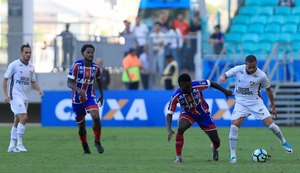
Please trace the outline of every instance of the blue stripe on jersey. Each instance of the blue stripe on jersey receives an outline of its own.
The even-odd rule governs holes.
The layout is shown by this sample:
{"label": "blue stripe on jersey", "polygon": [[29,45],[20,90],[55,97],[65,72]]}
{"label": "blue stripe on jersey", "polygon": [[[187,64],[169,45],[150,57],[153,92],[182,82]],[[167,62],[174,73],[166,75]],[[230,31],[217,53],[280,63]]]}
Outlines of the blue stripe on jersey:
{"label": "blue stripe on jersey", "polygon": [[[75,86],[82,89],[86,91],[86,94],[87,98],[94,97],[95,97],[94,87],[93,87],[95,78],[96,79],[99,78],[100,74],[100,70],[99,66],[94,63],[89,67],[84,66],[83,60],[79,60],[75,62],[69,72],[69,76],[70,75],[74,77]],[[73,103],[83,103],[80,101],[81,99],[78,93],[73,91],[72,95],[73,97],[72,99]]]}
{"label": "blue stripe on jersey", "polygon": [[[192,81],[192,97],[195,103],[196,103],[196,107],[197,111],[201,114],[203,114],[209,111],[209,107],[202,95],[202,90],[207,89],[209,86],[209,84],[207,80],[202,80],[204,81]],[[171,98],[168,106],[168,110],[171,112],[175,112],[177,103],[179,103],[181,108],[181,112],[189,112],[190,108],[190,107],[186,99],[185,94],[182,93],[179,87],[174,92]]]}

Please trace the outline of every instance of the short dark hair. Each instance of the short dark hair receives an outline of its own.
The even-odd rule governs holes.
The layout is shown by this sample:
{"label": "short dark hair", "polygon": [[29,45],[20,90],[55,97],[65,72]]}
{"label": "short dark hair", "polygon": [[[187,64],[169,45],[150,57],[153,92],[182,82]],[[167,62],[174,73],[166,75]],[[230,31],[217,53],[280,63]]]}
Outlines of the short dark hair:
{"label": "short dark hair", "polygon": [[217,28],[220,29],[220,25],[218,24],[217,26],[216,24],[214,28],[217,29]]}
{"label": "short dark hair", "polygon": [[178,78],[178,84],[180,84],[182,82],[191,82],[191,78],[189,74],[185,73],[182,73]]}
{"label": "short dark hair", "polygon": [[27,44],[23,44],[20,49],[21,51],[22,53],[24,49],[25,48],[31,48],[29,44],[30,43],[25,43]]}
{"label": "short dark hair", "polygon": [[248,55],[245,59],[245,63],[250,63],[257,62],[257,60],[255,56],[253,55]]}
{"label": "short dark hair", "polygon": [[83,52],[88,48],[92,48],[95,52],[95,47],[91,44],[86,44],[84,45],[83,45],[81,49],[81,53],[83,54]]}
{"label": "short dark hair", "polygon": [[173,58],[173,55],[171,54],[167,54],[165,57],[165,59]]}

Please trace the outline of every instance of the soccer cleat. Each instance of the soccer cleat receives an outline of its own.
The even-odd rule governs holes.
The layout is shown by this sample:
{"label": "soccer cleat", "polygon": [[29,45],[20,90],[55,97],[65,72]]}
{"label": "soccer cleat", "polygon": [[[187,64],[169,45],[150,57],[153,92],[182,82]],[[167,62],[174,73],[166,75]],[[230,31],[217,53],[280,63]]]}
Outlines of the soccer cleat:
{"label": "soccer cleat", "polygon": [[95,141],[94,144],[99,154],[100,152],[101,154],[104,153],[104,149],[101,144],[100,142]]}
{"label": "soccer cleat", "polygon": [[27,152],[27,149],[23,146],[25,145],[20,144],[16,146],[16,149],[20,152]]}
{"label": "soccer cleat", "polygon": [[21,152],[15,147],[11,147],[7,149],[9,150],[6,152],[15,152],[13,153]]}
{"label": "soccer cleat", "polygon": [[174,163],[178,164],[176,163],[182,163],[182,159],[181,156],[176,156]]}
{"label": "soccer cleat", "polygon": [[230,159],[230,163],[236,163],[237,161],[236,157],[231,157]]}
{"label": "soccer cleat", "polygon": [[84,149],[84,154],[90,154],[91,153],[90,150],[88,143],[82,143],[83,151]]}
{"label": "soccer cleat", "polygon": [[212,144],[210,145],[212,152],[212,158],[214,161],[218,161],[219,157],[219,154],[217,149],[214,149]]}
{"label": "soccer cleat", "polygon": [[282,144],[283,148],[285,149],[288,154],[290,154],[294,151],[293,150],[290,144],[286,141],[286,142]]}

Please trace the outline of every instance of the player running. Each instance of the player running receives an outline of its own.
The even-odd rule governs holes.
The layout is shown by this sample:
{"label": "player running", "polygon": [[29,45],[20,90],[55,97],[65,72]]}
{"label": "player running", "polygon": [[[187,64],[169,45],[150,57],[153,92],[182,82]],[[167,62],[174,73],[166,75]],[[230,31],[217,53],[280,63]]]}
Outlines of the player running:
{"label": "player running", "polygon": [[176,109],[178,103],[180,104],[181,110],[181,114],[179,118],[179,123],[176,136],[176,154],[175,163],[182,163],[182,150],[184,142],[184,133],[187,129],[191,127],[194,122],[196,121],[200,128],[207,134],[210,139],[212,143],[210,146],[212,151],[212,158],[215,162],[219,159],[218,150],[217,150],[220,145],[220,139],[218,135],[217,129],[215,124],[210,116],[209,107],[202,95],[202,90],[209,88],[210,86],[223,92],[227,97],[233,94],[230,91],[223,88],[218,84],[214,82],[208,80],[198,81],[192,81],[190,76],[186,73],[182,73],[178,78],[179,88],[176,89],[171,98],[169,103],[167,116],[166,120],[167,124],[168,136],[168,141],[170,141],[172,136],[174,132],[171,127],[172,116]]}
{"label": "player running", "polygon": [[[231,118],[232,121],[231,124],[229,136],[230,151],[231,155],[230,159],[230,163],[237,163],[236,150],[236,146],[238,138],[238,129],[241,125],[244,120],[247,116],[252,115],[257,119],[261,120],[264,124],[267,127],[278,137],[284,149],[289,153],[293,152],[292,148],[283,135],[279,127],[274,123],[272,118],[276,118],[277,114],[274,102],[273,94],[271,88],[270,83],[265,73],[257,67],[257,58],[253,55],[248,55],[245,59],[245,64],[236,66],[231,69],[221,76],[219,80],[220,83],[225,83],[227,78],[235,77],[235,94],[236,101],[234,109]],[[266,88],[271,105],[271,109],[272,117],[269,111],[264,104],[260,96],[260,87]]]}
{"label": "player running", "polygon": [[[81,51],[83,59],[76,61],[72,66],[67,77],[68,77],[67,86],[72,89],[72,103],[73,109],[76,115],[76,120],[78,124],[79,131],[78,132],[82,145],[85,154],[91,154],[87,140],[86,127],[85,116],[88,111],[93,119],[94,145],[99,153],[103,153],[104,150],[100,142],[101,132],[101,125],[98,107],[97,101],[101,105],[102,105],[103,101],[103,91],[102,84],[100,78],[100,70],[99,66],[93,63],[94,53],[95,49],[93,45],[89,44],[82,45]],[[94,89],[94,80],[96,80],[100,93],[99,99],[97,100]]]}
{"label": "player running", "polygon": [[[37,90],[40,96],[44,94],[39,85],[36,79],[35,70],[33,65],[30,61],[31,57],[31,48],[29,44],[25,44],[21,46],[21,58],[14,61],[10,63],[4,75],[3,84],[4,101],[10,104],[11,109],[14,114],[14,122],[11,131],[11,136],[10,143],[8,148],[8,152],[26,152],[27,150],[23,144],[23,137],[25,132],[26,126],[28,119],[27,111],[28,107],[28,90],[30,87],[30,85]],[[8,96],[8,88],[7,86],[9,78],[11,80],[10,85],[9,92]]]}

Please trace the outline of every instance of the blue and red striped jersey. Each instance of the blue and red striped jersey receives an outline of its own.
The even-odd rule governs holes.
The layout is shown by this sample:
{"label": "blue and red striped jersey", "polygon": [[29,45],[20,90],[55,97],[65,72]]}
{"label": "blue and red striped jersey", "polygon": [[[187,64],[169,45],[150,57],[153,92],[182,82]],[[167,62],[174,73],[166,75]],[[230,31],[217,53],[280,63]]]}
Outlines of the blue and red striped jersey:
{"label": "blue and red striped jersey", "polygon": [[75,84],[75,86],[79,88],[84,90],[86,93],[86,98],[81,98],[77,92],[73,90],[72,93],[72,103],[83,103],[86,99],[91,97],[95,98],[96,96],[95,97],[94,83],[95,79],[100,79],[100,75],[101,75],[99,66],[98,65],[94,63],[89,67],[84,66],[83,60],[77,60],[72,66],[72,67],[69,72],[67,77],[74,80]]}
{"label": "blue and red striped jersey", "polygon": [[209,112],[209,107],[207,103],[203,97],[202,90],[209,88],[211,84],[209,80],[205,80],[199,81],[195,80],[193,81],[192,82],[192,90],[190,94],[183,94],[180,89],[181,88],[177,88],[174,92],[169,102],[168,109],[168,114],[172,114],[176,111],[177,103],[180,103],[181,113],[185,113],[190,112],[197,114],[204,114],[208,112]]}

